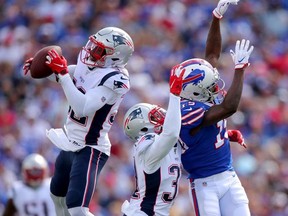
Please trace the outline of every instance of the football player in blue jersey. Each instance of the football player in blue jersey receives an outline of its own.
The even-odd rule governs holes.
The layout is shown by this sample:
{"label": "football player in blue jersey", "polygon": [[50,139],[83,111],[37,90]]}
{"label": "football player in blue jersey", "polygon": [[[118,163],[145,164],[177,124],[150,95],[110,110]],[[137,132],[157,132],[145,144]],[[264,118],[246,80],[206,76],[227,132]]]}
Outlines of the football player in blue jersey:
{"label": "football player in blue jersey", "polygon": [[235,51],[230,51],[235,67],[233,80],[228,91],[224,91],[224,82],[220,77],[216,68],[221,50],[221,35],[219,21],[227,9],[228,5],[238,1],[226,0],[220,0],[213,12],[213,20],[208,35],[206,43],[205,59],[193,58],[180,63],[181,70],[185,71],[182,91],[180,95],[182,97],[181,104],[182,125],[181,127],[180,138],[184,145],[185,149],[180,157],[184,168],[189,173],[190,189],[190,193],[193,205],[195,211],[195,215],[208,216],[212,215],[231,216],[246,216],[250,215],[247,195],[232,165],[232,156],[230,148],[230,141],[235,141],[245,147],[244,140],[241,133],[236,130],[227,130],[227,126],[226,119],[237,111],[241,96],[243,86],[244,74],[245,69],[249,66],[249,59],[254,47],[250,45],[250,41],[245,39],[236,42]]}
{"label": "football player in blue jersey", "polygon": [[[111,145],[108,135],[119,107],[125,95],[130,89],[130,82],[128,70],[125,67],[134,50],[133,42],[130,36],[123,30],[115,27],[107,27],[100,30],[95,34],[91,35],[87,43],[79,53],[77,64],[67,66],[67,62],[64,56],[60,56],[55,50],[49,50],[46,63],[52,69],[54,79],[56,74],[70,106],[65,124],[62,128],[52,128],[47,131],[47,135],[51,142],[62,150],[57,157],[55,164],[55,171],[51,181],[51,194],[56,210],[58,216],[89,216],[93,215],[89,210],[89,204],[94,193],[99,175],[110,155]],[[23,67],[25,74],[29,71],[31,63],[34,59],[28,59]]]}

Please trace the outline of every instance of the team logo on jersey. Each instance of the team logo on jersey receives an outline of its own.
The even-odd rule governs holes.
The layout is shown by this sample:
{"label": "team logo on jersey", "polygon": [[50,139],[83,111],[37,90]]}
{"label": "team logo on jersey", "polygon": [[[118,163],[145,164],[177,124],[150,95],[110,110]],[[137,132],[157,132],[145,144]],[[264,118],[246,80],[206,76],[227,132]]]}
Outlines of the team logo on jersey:
{"label": "team logo on jersey", "polygon": [[102,96],[104,97],[101,97],[101,102],[103,102],[103,104],[106,100],[106,97]]}
{"label": "team logo on jersey", "polygon": [[119,35],[113,35],[114,46],[117,47],[115,46],[123,45],[127,44],[128,46],[132,46],[130,42],[124,37]]}
{"label": "team logo on jersey", "polygon": [[143,137],[145,140],[149,140],[154,139],[155,135],[153,134],[148,134]]}
{"label": "team logo on jersey", "polygon": [[128,86],[124,83],[120,81],[114,81],[114,89],[121,88],[128,89]]}
{"label": "team logo on jersey", "polygon": [[203,81],[205,77],[205,73],[204,70],[196,69],[192,71],[191,71],[187,77],[183,80],[183,89],[185,89],[185,87],[189,84],[197,85],[199,82]]}
{"label": "team logo on jersey", "polygon": [[145,140],[151,140],[155,138],[155,135],[153,134],[148,134],[146,135],[145,135],[140,139],[138,143],[140,143],[144,141]]}

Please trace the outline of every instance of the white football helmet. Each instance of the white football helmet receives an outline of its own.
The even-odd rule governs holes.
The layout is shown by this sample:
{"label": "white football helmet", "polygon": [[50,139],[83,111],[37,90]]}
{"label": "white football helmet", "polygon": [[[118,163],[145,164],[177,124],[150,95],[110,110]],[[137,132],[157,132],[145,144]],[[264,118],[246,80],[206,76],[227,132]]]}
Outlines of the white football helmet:
{"label": "white football helmet", "polygon": [[22,164],[22,171],[23,181],[28,185],[32,187],[36,187],[40,186],[43,181],[48,175],[48,166],[47,162],[44,157],[39,154],[34,153],[29,155],[24,159],[24,160]]}
{"label": "white football helmet", "polygon": [[140,137],[148,133],[155,133],[160,134],[162,131],[162,127],[164,123],[166,112],[167,111],[160,107],[159,106],[146,103],[139,103],[130,108],[126,113],[124,117],[124,122],[123,126],[125,134],[131,139],[135,141]]}
{"label": "white football helmet", "polygon": [[130,36],[123,30],[119,28],[113,27],[107,27],[100,30],[95,34],[90,36],[88,41],[86,45],[82,49],[80,54],[80,58],[83,63],[89,66],[94,67],[96,66],[101,67],[124,67],[127,63],[134,50],[134,45],[132,40]]}
{"label": "white football helmet", "polygon": [[207,61],[203,59],[198,58],[194,58],[185,61],[180,64],[180,70],[185,70],[183,78],[183,83],[182,90],[180,94],[181,97],[186,99],[212,103],[217,104],[221,103],[224,99],[225,93],[224,89],[225,85],[224,81],[220,78],[219,74],[216,68],[213,68],[211,64]]}

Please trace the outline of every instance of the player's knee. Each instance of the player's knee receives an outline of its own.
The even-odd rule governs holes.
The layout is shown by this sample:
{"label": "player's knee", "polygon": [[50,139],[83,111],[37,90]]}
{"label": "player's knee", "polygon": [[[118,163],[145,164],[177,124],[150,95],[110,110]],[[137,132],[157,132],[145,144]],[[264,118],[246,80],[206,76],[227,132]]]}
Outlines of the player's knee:
{"label": "player's knee", "polygon": [[68,209],[71,216],[94,216],[90,211],[89,213],[89,208],[85,207],[76,207]]}

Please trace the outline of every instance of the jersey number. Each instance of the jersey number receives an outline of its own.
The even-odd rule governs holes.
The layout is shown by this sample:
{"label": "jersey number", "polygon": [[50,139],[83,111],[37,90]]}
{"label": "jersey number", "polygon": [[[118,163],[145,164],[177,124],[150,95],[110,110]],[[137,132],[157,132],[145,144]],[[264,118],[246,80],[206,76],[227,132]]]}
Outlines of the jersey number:
{"label": "jersey number", "polygon": [[224,138],[225,134],[223,134],[226,129],[227,121],[225,120],[221,120],[223,121],[219,121],[217,124],[217,128],[219,128],[219,132],[216,137],[215,148],[217,149],[221,147],[223,144],[224,146]]}
{"label": "jersey number", "polygon": [[[178,192],[178,183],[180,176],[181,173],[180,168],[179,166],[174,164],[175,165],[170,166],[168,171],[169,173],[169,175],[175,175],[176,173],[176,180],[172,181],[172,182],[171,186],[174,188],[174,192],[173,194],[170,192],[163,192],[162,196],[162,200],[167,203],[171,203],[175,198]],[[136,169],[134,165],[135,172],[136,184],[136,189],[132,196],[133,199],[139,199],[140,197],[138,185],[137,182],[138,184],[137,178],[138,180]],[[160,185],[159,186],[160,188]]]}
{"label": "jersey number", "polygon": [[45,202],[40,203],[40,205],[39,205],[36,203],[30,202],[32,203],[25,203],[24,206],[25,215],[30,216],[37,216],[41,215],[39,216],[45,215],[43,216],[48,216],[48,210],[47,203]]}
{"label": "jersey number", "polygon": [[[72,109],[70,105],[69,110],[70,114],[69,115],[71,119],[82,126],[85,126],[87,121],[87,117],[80,117],[80,118],[76,116],[74,111]],[[84,94],[85,94],[85,91],[83,89],[79,88],[77,89]]]}
{"label": "jersey number", "polygon": [[71,110],[70,114],[70,118],[74,121],[83,126],[85,126],[87,121],[87,117],[80,117],[80,118],[75,115],[75,113],[71,108],[70,106],[69,110]]}
{"label": "jersey number", "polygon": [[177,194],[178,190],[178,182],[180,175],[180,167],[177,165],[173,165],[169,167],[169,174],[171,175],[175,175],[175,174],[177,175],[176,180],[175,179],[172,183],[172,187],[174,188],[174,191],[173,196],[171,193],[163,192],[162,196],[162,200],[165,202],[169,203],[173,201]]}

